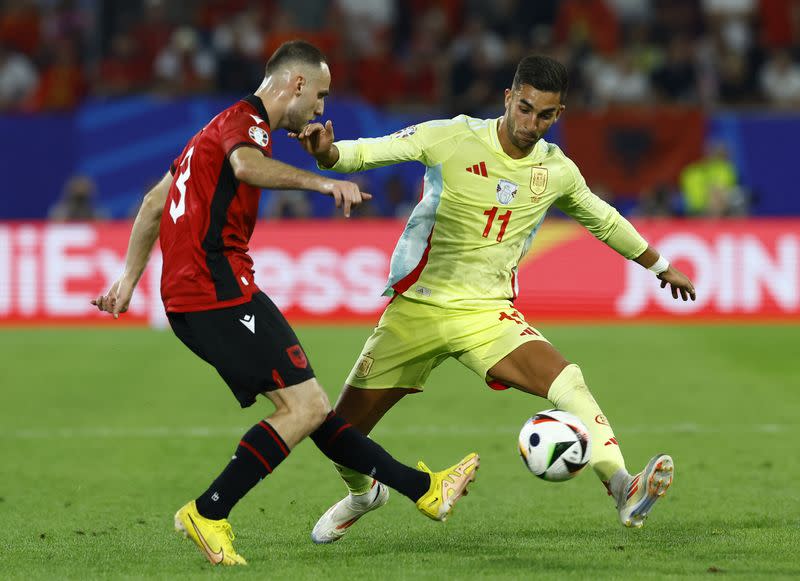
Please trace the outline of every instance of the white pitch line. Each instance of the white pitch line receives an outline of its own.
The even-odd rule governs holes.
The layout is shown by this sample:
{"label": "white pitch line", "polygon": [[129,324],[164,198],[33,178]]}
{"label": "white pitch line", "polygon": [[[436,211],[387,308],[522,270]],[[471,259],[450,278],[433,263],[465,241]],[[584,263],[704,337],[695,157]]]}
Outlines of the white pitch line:
{"label": "white pitch line", "polygon": [[[204,438],[242,435],[250,426],[230,427],[200,427],[186,428],[163,426],[153,427],[103,427],[57,428],[47,427],[39,429],[31,428],[16,430],[0,431],[0,439],[79,439],[83,438],[102,439],[129,438]],[[664,425],[615,426],[615,431],[623,436],[634,433],[705,434],[726,433],[761,433],[765,434],[800,431],[800,424],[746,424],[715,426],[691,423]],[[488,427],[484,426],[442,425],[406,425],[402,427],[377,427],[375,433],[376,437],[405,436],[420,436],[511,435],[516,434],[518,428],[507,426]]]}

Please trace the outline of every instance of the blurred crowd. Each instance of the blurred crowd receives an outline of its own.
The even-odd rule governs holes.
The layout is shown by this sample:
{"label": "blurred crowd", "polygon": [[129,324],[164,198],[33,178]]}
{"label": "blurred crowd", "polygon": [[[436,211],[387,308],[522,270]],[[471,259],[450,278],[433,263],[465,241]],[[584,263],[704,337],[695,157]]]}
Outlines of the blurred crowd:
{"label": "blurred crowd", "polygon": [[[386,109],[440,115],[463,113],[478,115],[498,114],[502,106],[502,90],[510,85],[518,59],[532,52],[547,54],[565,63],[572,74],[568,106],[595,109],[665,103],[707,108],[743,107],[784,108],[800,105],[800,0],[464,0],[0,0],[0,112],[33,112],[69,110],[88,98],[102,99],[142,92],[168,96],[217,93],[241,96],[259,85],[267,58],[283,41],[300,37],[315,43],[326,53],[333,73],[333,91]],[[724,149],[710,145],[707,157],[685,168],[675,183],[642,193],[629,213],[651,216],[721,216],[745,214],[749,200]],[[51,215],[54,219],[103,218],[103,213],[91,209],[95,186],[83,175],[66,183],[63,197]],[[264,211],[268,217],[305,217],[312,213],[306,192],[270,192]],[[373,206],[366,213],[403,217],[413,206],[418,186],[389,179],[385,207]]]}
{"label": "blurred crowd", "polygon": [[375,105],[398,108],[433,107],[446,113],[478,113],[496,109],[520,57],[532,51],[552,55],[569,66],[572,82],[569,104],[591,107],[664,101],[709,106],[765,105],[782,107],[800,104],[800,0],[483,0],[0,0],[0,110],[44,111],[72,108],[89,96],[113,96],[145,91],[167,94],[216,93],[239,94],[253,90],[260,82],[267,57],[285,40],[301,36],[319,45],[330,59],[336,93],[356,95]]}

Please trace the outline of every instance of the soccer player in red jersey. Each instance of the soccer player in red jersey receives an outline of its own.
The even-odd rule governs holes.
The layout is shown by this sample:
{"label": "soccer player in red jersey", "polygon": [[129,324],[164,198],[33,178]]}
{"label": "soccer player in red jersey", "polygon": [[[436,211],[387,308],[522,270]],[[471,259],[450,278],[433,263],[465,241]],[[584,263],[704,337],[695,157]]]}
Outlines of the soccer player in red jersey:
{"label": "soccer player in red jersey", "polygon": [[217,115],[190,140],[161,181],[146,195],[131,232],[124,272],[106,293],[91,302],[115,318],[126,311],[157,237],[160,241],[163,257],[161,293],[171,327],[180,340],[197,355],[216,368],[243,408],[252,405],[257,394],[267,395],[277,409],[271,415],[251,428],[241,439],[232,460],[201,496],[183,506],[175,515],[175,528],[193,541],[212,564],[247,564],[232,546],[233,535],[227,518],[234,504],[284,460],[294,446],[308,435],[325,455],[340,465],[374,477],[376,484],[368,502],[377,507],[387,500],[386,484],[413,500],[424,515],[443,521],[475,475],[479,460],[474,452],[447,470],[432,472],[421,462],[418,471],[402,464],[334,413],[293,330],[270,299],[256,286],[248,245],[258,214],[259,188],[314,190],[333,197],[348,217],[351,207],[371,198],[354,183],[327,178],[272,160],[271,132],[279,127],[297,134],[312,119],[322,115],[330,84],[330,72],[324,57],[316,47],[303,41],[291,41],[278,48],[267,64],[264,81],[255,92]]}

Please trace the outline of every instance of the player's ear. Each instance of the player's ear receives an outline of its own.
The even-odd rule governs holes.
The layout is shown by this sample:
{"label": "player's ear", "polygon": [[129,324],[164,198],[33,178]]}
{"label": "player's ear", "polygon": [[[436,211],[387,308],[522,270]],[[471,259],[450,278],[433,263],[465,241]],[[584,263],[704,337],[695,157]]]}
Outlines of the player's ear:
{"label": "player's ear", "polygon": [[302,75],[297,75],[295,78],[294,89],[296,96],[300,96],[306,84],[306,78]]}
{"label": "player's ear", "polygon": [[565,109],[565,105],[561,104],[557,110],[555,116],[554,123],[558,120]]}

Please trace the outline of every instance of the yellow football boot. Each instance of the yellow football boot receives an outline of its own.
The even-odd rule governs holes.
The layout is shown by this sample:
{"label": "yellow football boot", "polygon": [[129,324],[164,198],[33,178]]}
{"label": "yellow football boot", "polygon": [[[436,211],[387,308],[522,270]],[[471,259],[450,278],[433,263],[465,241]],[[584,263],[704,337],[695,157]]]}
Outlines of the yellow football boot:
{"label": "yellow football boot", "polygon": [[232,543],[234,539],[230,523],[226,519],[214,520],[208,519],[200,515],[193,500],[178,510],[174,518],[174,524],[176,531],[191,539],[213,565],[247,565],[246,560],[234,550]]}
{"label": "yellow football boot", "polygon": [[458,463],[444,470],[437,472],[432,472],[421,460],[418,464],[419,469],[429,474],[431,481],[429,490],[417,501],[416,506],[425,516],[438,521],[445,521],[449,515],[458,499],[467,494],[467,486],[475,479],[480,459],[477,453],[471,453]]}

